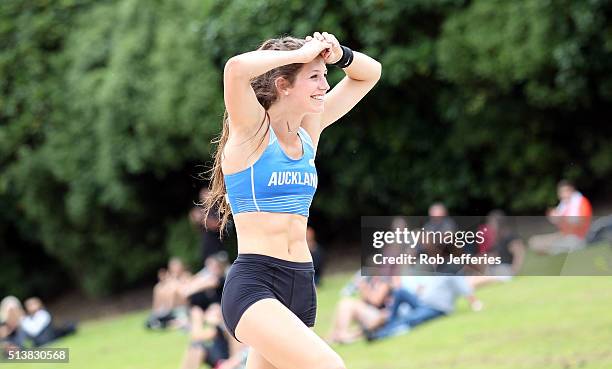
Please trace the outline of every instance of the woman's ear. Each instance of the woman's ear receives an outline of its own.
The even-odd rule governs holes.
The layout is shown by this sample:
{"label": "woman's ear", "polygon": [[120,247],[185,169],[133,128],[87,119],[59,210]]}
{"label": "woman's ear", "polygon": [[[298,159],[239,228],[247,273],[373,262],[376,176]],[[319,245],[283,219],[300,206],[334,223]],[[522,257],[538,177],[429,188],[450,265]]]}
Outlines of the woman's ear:
{"label": "woman's ear", "polygon": [[275,86],[278,94],[281,95],[285,96],[289,94],[289,89],[290,85],[288,80],[283,77],[279,77],[275,79]]}

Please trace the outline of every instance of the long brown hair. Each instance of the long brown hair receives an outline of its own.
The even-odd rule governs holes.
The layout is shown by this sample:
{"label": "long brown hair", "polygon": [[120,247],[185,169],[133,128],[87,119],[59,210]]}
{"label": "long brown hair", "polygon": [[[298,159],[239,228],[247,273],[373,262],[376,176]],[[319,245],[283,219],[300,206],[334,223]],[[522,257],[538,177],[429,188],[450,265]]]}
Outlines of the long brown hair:
{"label": "long brown hair", "polygon": [[[223,117],[221,135],[210,142],[217,145],[214,162],[211,172],[209,187],[210,192],[203,204],[205,220],[212,208],[216,208],[221,222],[219,230],[222,237],[231,213],[229,202],[225,199],[227,192],[221,166],[223,158],[223,152],[229,136],[229,123],[227,110]],[[278,98],[278,93],[275,84],[275,80],[280,77],[285,78],[292,86],[297,74],[304,64],[300,63],[295,63],[278,67],[252,79],[250,83],[259,102],[265,110],[264,116],[253,138],[257,135],[267,121],[266,131],[254,152],[261,146],[270,127],[270,119],[267,111]],[[260,46],[258,50],[272,50],[287,51],[299,49],[304,45],[305,40],[286,36],[278,39],[269,39]]]}

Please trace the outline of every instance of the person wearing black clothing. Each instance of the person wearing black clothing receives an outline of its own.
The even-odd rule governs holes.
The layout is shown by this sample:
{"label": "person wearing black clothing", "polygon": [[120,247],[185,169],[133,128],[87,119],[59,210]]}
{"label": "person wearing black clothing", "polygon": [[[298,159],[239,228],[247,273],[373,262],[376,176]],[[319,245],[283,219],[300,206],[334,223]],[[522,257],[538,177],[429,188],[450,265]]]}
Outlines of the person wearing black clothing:
{"label": "person wearing black clothing", "polygon": [[[197,227],[201,234],[200,242],[200,246],[202,261],[203,263],[210,256],[224,250],[223,244],[220,238],[220,231],[219,233],[220,222],[217,213],[214,209],[209,212],[207,217],[205,219],[203,210],[199,207],[194,207],[190,213],[190,221]],[[200,192],[200,203],[203,204],[209,195],[209,188],[203,188]]]}
{"label": "person wearing black clothing", "polygon": [[[457,265],[452,265],[448,263],[448,259],[451,255],[456,256],[461,250],[456,247],[453,244],[430,241],[429,242],[419,243],[416,248],[417,255],[425,254],[431,257],[441,256],[446,260],[442,264],[422,265],[418,265],[423,271],[447,274],[456,274],[459,269]],[[435,233],[444,234],[457,231],[457,224],[449,215],[446,207],[443,203],[437,202],[429,206],[428,213],[429,217],[427,222],[422,226],[425,233]]]}
{"label": "person wearing black clothing", "polygon": [[190,311],[191,325],[191,331],[190,333],[191,341],[183,360],[182,369],[198,369],[203,362],[212,368],[216,367],[219,362],[230,357],[229,343],[226,337],[223,326],[220,308],[220,304],[212,304],[206,311],[197,306],[193,306]]}
{"label": "person wearing black clothing", "polygon": [[324,265],[324,256],[323,251],[321,247],[318,243],[316,239],[316,234],[314,229],[310,225],[307,229],[306,237],[309,249],[312,256],[313,264],[315,273],[314,277],[315,285],[320,286],[323,273]]}
{"label": "person wearing black clothing", "polygon": [[34,347],[43,346],[55,340],[75,332],[77,326],[73,323],[68,323],[62,326],[54,326],[51,314],[47,311],[39,298],[33,297],[25,300],[25,305],[27,314],[22,320],[20,326],[27,338],[31,340]]}
{"label": "person wearing black clothing", "polygon": [[182,289],[182,294],[187,297],[190,306],[197,306],[204,310],[214,303],[220,303],[225,281],[225,272],[227,264],[227,254],[223,251],[208,257],[205,262],[205,267],[195,275],[191,281]]}
{"label": "person wearing black clothing", "polygon": [[519,272],[523,265],[526,252],[526,247],[523,241],[513,230],[508,219],[502,211],[493,211],[489,221],[495,230],[490,238],[491,248],[486,252],[490,256],[499,256],[501,261],[500,265],[488,265],[483,275],[471,277],[471,284],[475,287],[480,287],[489,283],[497,282],[501,281],[506,282],[510,280]]}

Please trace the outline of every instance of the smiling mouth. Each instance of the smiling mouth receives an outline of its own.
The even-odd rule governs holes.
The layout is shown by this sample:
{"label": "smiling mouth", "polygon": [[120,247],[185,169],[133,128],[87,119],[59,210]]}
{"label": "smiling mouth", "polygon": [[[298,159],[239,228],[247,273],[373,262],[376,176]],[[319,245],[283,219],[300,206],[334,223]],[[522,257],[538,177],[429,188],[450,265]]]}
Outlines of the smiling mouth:
{"label": "smiling mouth", "polygon": [[324,99],[324,95],[314,95],[312,96],[311,97],[311,98],[319,101],[323,101]]}

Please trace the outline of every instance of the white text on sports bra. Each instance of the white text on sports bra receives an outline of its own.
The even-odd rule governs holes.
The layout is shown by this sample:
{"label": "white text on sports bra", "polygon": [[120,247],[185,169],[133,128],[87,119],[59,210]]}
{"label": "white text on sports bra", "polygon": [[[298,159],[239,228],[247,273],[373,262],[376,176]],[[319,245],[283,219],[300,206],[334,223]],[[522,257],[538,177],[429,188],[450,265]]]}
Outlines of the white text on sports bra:
{"label": "white text on sports bra", "polygon": [[269,186],[291,185],[294,184],[303,185],[307,185],[316,188],[317,186],[318,178],[316,173],[307,173],[292,171],[286,171],[282,172],[272,172],[268,185]]}

